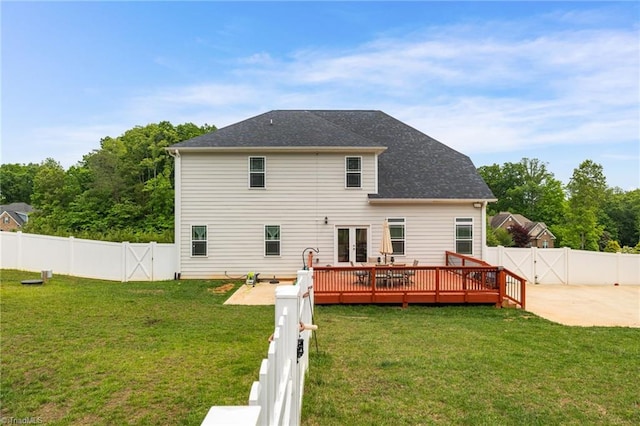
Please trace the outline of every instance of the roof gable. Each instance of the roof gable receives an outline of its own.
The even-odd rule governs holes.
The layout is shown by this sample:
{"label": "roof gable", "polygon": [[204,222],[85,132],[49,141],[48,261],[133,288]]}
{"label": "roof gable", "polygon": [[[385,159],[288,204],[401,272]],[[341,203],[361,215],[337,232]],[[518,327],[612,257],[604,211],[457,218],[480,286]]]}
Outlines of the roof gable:
{"label": "roof gable", "polygon": [[6,217],[8,217],[11,219],[20,227],[26,222],[21,215],[14,211],[4,210],[0,215],[0,220],[2,220]]}

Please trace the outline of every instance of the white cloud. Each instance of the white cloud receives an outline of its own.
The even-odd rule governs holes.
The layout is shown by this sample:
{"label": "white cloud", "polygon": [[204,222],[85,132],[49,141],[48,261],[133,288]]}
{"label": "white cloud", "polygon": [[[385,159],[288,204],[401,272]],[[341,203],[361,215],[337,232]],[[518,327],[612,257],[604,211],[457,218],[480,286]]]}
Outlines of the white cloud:
{"label": "white cloud", "polygon": [[[53,158],[67,168],[79,162],[84,156],[92,151],[100,148],[100,140],[107,136],[119,136],[127,129],[117,125],[70,125],[62,126],[35,128],[20,135],[16,145],[17,149],[6,149],[10,147],[3,146],[3,163],[39,163],[48,157]],[[20,149],[21,146],[29,146],[28,150]]]}
{"label": "white cloud", "polygon": [[[35,137],[70,148],[68,156],[76,155],[76,161],[89,151],[85,146],[87,139],[95,144],[105,135],[117,136],[134,125],[160,121],[207,123],[221,127],[271,109],[321,108],[338,109],[358,108],[383,110],[464,153],[515,151],[538,146],[591,144],[638,141],[640,130],[639,82],[640,58],[637,29],[612,28],[575,31],[565,29],[527,34],[517,30],[518,23],[485,22],[430,29],[402,37],[385,37],[343,50],[317,48],[293,51],[283,58],[265,50],[236,59],[234,68],[217,74],[209,81],[191,82],[183,86],[159,87],[123,100],[121,109],[103,120],[108,125],[41,129]],[[157,56],[156,63],[166,65],[165,58]],[[554,16],[556,20],[576,18],[569,16]],[[582,19],[594,19],[586,13]]]}

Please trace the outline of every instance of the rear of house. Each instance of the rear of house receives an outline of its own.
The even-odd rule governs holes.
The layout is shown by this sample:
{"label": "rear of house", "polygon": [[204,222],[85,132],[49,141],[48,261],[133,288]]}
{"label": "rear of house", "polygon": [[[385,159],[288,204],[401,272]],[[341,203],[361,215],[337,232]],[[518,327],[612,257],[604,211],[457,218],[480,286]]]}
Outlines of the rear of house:
{"label": "rear of house", "polygon": [[251,271],[259,273],[261,278],[290,276],[304,266],[304,251],[309,248],[317,249],[315,265],[347,265],[378,257],[384,220],[389,220],[395,263],[410,263],[417,259],[423,264],[443,264],[446,250],[482,258],[486,228],[486,203],[495,199],[469,158],[380,111],[297,111],[272,111],[167,148],[176,161],[176,243],[179,247],[179,273],[185,278],[239,277]]}

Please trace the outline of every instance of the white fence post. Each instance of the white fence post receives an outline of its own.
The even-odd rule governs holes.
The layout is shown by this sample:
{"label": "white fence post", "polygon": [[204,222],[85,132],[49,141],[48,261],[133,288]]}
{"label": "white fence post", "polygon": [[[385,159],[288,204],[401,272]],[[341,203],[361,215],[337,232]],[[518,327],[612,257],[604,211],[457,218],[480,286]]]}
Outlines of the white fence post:
{"label": "white fence post", "polygon": [[566,284],[568,285],[572,283],[572,279],[571,272],[569,267],[570,263],[570,259],[571,249],[568,247],[564,247],[564,256],[566,276],[565,283]]}
{"label": "white fence post", "polygon": [[[220,425],[231,424],[238,425],[299,426],[301,422],[301,413],[305,374],[308,367],[309,337],[313,331],[305,329],[301,331],[301,325],[313,325],[313,270],[298,271],[296,285],[276,287],[276,293],[274,331],[268,347],[267,359],[263,359],[260,369],[259,380],[252,384],[247,409],[257,409],[255,418],[244,417],[240,421],[240,415],[245,413],[241,407],[230,407],[215,406],[210,409],[201,425]],[[298,338],[302,338],[304,352],[298,360]],[[235,408],[236,411],[223,410],[226,408]]]}
{"label": "white fence post", "polygon": [[127,282],[127,263],[126,258],[127,260],[127,254],[129,247],[129,243],[130,242],[126,241],[121,243],[121,261],[122,269],[121,274],[122,272],[121,282]]}
{"label": "white fence post", "polygon": [[75,246],[74,248],[75,238],[71,235],[68,239],[69,243],[68,247],[69,251],[69,258],[68,273],[69,275],[73,275],[74,271],[75,257]]}
{"label": "white fence post", "polygon": [[23,255],[22,242],[22,235],[23,235],[21,231],[17,231],[17,269],[20,270],[22,269],[22,259]]}
{"label": "white fence post", "polygon": [[[285,322],[283,329],[284,335],[283,356],[284,360],[283,365],[289,360],[291,368],[291,374],[290,378],[293,385],[291,398],[294,403],[291,406],[290,425],[300,425],[300,408],[298,403],[300,396],[298,383],[297,352],[297,344],[300,333],[299,327],[300,297],[301,286],[282,286],[276,288],[276,305],[275,309],[276,321],[280,318],[284,317]],[[287,315],[282,316],[286,309]]]}
{"label": "white fence post", "polygon": [[151,258],[150,265],[151,263],[150,272],[150,277],[151,281],[154,281],[154,276],[155,276],[154,272],[155,266],[155,254],[157,242],[153,241],[149,243],[150,245],[150,254]]}

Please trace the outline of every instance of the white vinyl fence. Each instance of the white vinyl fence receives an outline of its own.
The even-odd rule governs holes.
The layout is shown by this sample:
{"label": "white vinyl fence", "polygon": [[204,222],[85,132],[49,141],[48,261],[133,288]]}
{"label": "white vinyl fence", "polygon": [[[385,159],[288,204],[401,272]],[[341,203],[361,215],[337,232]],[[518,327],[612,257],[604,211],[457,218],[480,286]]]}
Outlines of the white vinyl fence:
{"label": "white vinyl fence", "polygon": [[259,381],[254,382],[250,390],[248,406],[215,406],[211,407],[202,423],[203,426],[221,425],[256,426],[278,426],[283,425],[296,426],[300,425],[305,376],[308,369],[308,358],[310,338],[315,327],[312,323],[314,306],[313,295],[313,270],[298,271],[296,285],[276,287],[275,322],[275,330],[268,346],[267,358],[262,361],[259,372]]}
{"label": "white vinyl fence", "polygon": [[126,282],[131,281],[156,281],[173,279],[177,269],[176,249],[175,244],[141,243],[118,243],[48,236],[18,232],[0,232],[0,267],[4,269],[13,269],[36,272],[49,271],[58,274]]}
{"label": "white vinyl fence", "polygon": [[500,247],[486,247],[484,260],[492,265],[503,266],[513,272],[527,279],[528,283],[543,284],[601,285],[640,285],[640,254],[612,253],[607,253],[577,250],[566,248],[508,248]]}

